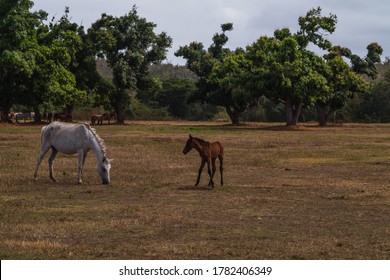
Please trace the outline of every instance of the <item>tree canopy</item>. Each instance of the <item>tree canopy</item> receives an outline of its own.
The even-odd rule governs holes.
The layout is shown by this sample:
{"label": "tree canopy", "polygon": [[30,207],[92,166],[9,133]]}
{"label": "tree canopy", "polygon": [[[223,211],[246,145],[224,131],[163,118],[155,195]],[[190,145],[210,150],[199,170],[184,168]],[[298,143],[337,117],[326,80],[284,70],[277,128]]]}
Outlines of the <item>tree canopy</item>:
{"label": "tree canopy", "polygon": [[88,31],[89,36],[94,44],[95,49],[98,56],[106,59],[113,72],[113,84],[116,89],[109,92],[109,99],[116,112],[119,123],[124,123],[124,111],[126,106],[129,106],[130,101],[130,97],[129,93],[148,86],[148,65],[151,63],[156,63],[164,59],[166,55],[167,48],[171,46],[172,40],[165,32],[158,34],[154,33],[155,24],[144,19],[138,16],[136,7],[133,7],[128,14],[120,17],[116,17],[104,14],[92,26]]}
{"label": "tree canopy", "polygon": [[[0,3],[0,103],[1,120],[9,121],[8,117],[13,105],[35,111],[36,120],[40,121],[41,111],[58,110],[71,114],[75,105],[95,106],[116,112],[119,123],[124,123],[125,117],[133,116],[132,109],[141,103],[152,110],[159,110],[173,117],[190,119],[203,114],[201,119],[211,117],[217,110],[217,106],[223,108],[233,124],[238,124],[246,112],[256,110],[275,110],[280,115],[283,105],[286,125],[296,125],[304,112],[315,112],[320,125],[325,126],[335,111],[340,110],[355,98],[367,100],[370,105],[358,107],[366,113],[356,114],[362,118],[369,119],[367,110],[379,109],[377,96],[386,96],[387,83],[370,83],[378,74],[378,66],[383,50],[378,43],[370,43],[367,47],[367,54],[364,58],[354,54],[348,47],[333,45],[330,37],[336,29],[337,16],[333,14],[323,16],[321,7],[312,9],[298,19],[298,30],[294,33],[288,28],[276,29],[272,36],[261,36],[248,46],[232,50],[226,47],[229,39],[228,34],[233,31],[233,23],[222,24],[219,31],[213,35],[211,45],[206,48],[201,42],[192,42],[176,50],[175,55],[183,57],[189,70],[185,73],[176,67],[161,64],[173,41],[166,32],[155,33],[156,24],[138,15],[135,5],[125,15],[117,17],[103,13],[86,32],[83,27],[71,22],[70,9],[65,6],[64,15],[58,19],[47,20],[48,14],[44,11],[31,11],[34,3],[28,0],[5,0]],[[96,70],[100,60],[108,63],[108,74],[103,75]],[[167,73],[180,70],[180,74],[168,77]],[[158,71],[150,72],[152,64]],[[315,53],[316,47],[323,55]]]}

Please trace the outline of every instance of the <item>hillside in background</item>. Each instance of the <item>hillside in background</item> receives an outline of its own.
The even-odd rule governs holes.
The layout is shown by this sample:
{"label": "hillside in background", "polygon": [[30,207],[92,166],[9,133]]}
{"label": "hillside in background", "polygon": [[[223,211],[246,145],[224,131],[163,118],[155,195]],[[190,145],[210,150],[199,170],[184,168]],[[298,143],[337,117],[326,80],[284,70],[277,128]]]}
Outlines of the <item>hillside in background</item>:
{"label": "hillside in background", "polygon": [[[174,65],[170,64],[156,64],[150,66],[149,70],[152,75],[159,77],[162,81],[174,78],[181,79],[187,79],[195,81],[197,80],[197,76],[192,72],[185,66]],[[105,59],[97,59],[96,62],[98,71],[101,76],[107,79],[112,79],[112,71]],[[379,74],[377,79],[383,79],[385,72],[390,70],[390,60],[386,59],[386,61],[377,65],[378,70]]]}
{"label": "hillside in background", "polygon": [[[153,76],[157,76],[162,81],[175,78],[178,79],[186,79],[196,81],[198,77],[185,66],[178,66],[180,65],[175,66],[171,64],[154,64],[149,67],[150,72]],[[112,80],[112,71],[105,59],[97,59],[96,62],[98,71],[101,76],[107,79]]]}

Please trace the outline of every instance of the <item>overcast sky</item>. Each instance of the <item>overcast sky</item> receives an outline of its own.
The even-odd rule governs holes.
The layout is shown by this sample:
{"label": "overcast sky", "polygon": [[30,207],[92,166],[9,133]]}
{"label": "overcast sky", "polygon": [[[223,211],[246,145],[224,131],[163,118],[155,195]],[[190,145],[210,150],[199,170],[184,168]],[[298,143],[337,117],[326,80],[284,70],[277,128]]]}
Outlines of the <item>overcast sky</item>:
{"label": "overcast sky", "polygon": [[298,28],[297,22],[299,16],[305,15],[310,9],[321,6],[323,15],[336,14],[338,19],[336,30],[328,39],[334,44],[347,47],[360,56],[366,56],[366,46],[372,42],[378,42],[384,50],[383,57],[390,56],[390,1],[382,0],[261,0],[167,0],[160,1],[151,0],[32,0],[35,4],[33,10],[42,9],[49,13],[49,20],[54,16],[58,19],[64,14],[65,7],[69,7],[71,20],[87,29],[104,13],[116,16],[125,15],[135,4],[138,8],[138,15],[158,25],[155,32],[165,31],[173,40],[173,46],[169,51],[167,61],[176,64],[184,64],[183,60],[175,57],[173,53],[180,47],[194,41],[202,42],[206,47],[210,46],[212,35],[219,31],[222,23],[233,22],[234,30],[228,34],[229,42],[227,46],[233,49],[237,47],[244,47],[254,42],[262,35],[272,36],[275,29],[289,27],[292,32],[296,32]]}

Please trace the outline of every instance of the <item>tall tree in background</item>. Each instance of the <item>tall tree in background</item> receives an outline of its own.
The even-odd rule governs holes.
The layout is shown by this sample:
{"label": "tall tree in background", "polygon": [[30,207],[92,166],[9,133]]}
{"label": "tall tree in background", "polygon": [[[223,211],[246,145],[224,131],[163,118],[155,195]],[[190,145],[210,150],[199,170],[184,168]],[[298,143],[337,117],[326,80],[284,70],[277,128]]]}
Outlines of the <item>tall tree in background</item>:
{"label": "tall tree in background", "polygon": [[252,62],[246,58],[243,50],[237,49],[236,51],[226,55],[220,63],[215,64],[209,79],[210,82],[216,85],[214,89],[210,91],[208,99],[213,103],[225,107],[226,111],[230,118],[233,124],[239,124],[241,114],[252,106],[257,105],[261,92],[251,90],[253,89],[250,85]]}
{"label": "tall tree in background", "polygon": [[[337,110],[345,106],[348,100],[354,97],[355,94],[364,92],[369,89],[369,85],[364,79],[362,75],[363,73],[372,79],[376,79],[378,73],[375,64],[380,62],[380,56],[383,50],[377,43],[372,43],[367,46],[368,52],[366,58],[361,58],[358,56],[353,54],[348,48],[337,46],[333,46],[329,49],[329,53],[323,56],[331,70],[331,72],[327,78],[331,91],[329,95],[319,99],[316,102],[317,113],[320,126],[326,126],[329,119]],[[350,64],[344,61],[344,59],[350,59]]]}
{"label": "tall tree in background", "polygon": [[9,121],[8,115],[12,106],[17,103],[22,103],[27,100],[28,86],[26,82],[30,80],[37,66],[35,58],[38,51],[38,47],[36,37],[37,28],[41,25],[41,21],[45,19],[47,15],[44,11],[34,12],[30,12],[34,2],[27,0],[2,0],[0,3],[0,32],[1,36],[0,45],[0,108],[2,119]]}
{"label": "tall tree in background", "polygon": [[320,97],[328,94],[329,90],[326,80],[325,75],[328,71],[325,61],[312,52],[305,49],[301,49],[298,42],[288,29],[275,30],[275,37],[262,37],[256,42],[247,48],[247,59],[253,62],[253,74],[252,83],[254,88],[261,92],[268,98],[276,103],[283,103],[285,107],[286,121],[287,125],[296,125],[303,107],[313,105],[315,100]]}
{"label": "tall tree in background", "polygon": [[364,93],[362,97],[364,101],[359,104],[359,110],[357,110],[357,114],[356,119],[360,121],[379,122],[386,123],[390,122],[390,72],[389,61],[383,65],[385,65],[387,70],[383,73],[383,77],[373,82],[372,89]]}
{"label": "tall tree in background", "polygon": [[65,15],[58,21],[44,24],[48,14],[44,11],[30,12],[34,2],[25,0],[21,1],[10,1],[6,0],[1,2],[0,31],[2,38],[0,45],[0,94],[2,115],[7,116],[12,105],[23,105],[34,110],[35,114],[35,121],[39,122],[41,118],[40,106],[47,107],[52,104],[62,107],[71,113],[74,104],[80,104],[80,100],[86,100],[87,90],[92,88],[97,76],[94,53],[90,52],[83,29],[76,24],[70,22],[68,17],[69,9],[65,9]]}
{"label": "tall tree in background", "polygon": [[190,96],[189,101],[195,101],[206,102],[210,104],[222,106],[225,108],[233,124],[238,124],[240,114],[249,106],[250,98],[248,98],[249,93],[245,91],[243,86],[244,80],[240,80],[239,76],[243,79],[247,65],[241,50],[237,49],[234,53],[229,49],[224,47],[228,40],[226,32],[233,30],[233,24],[227,23],[221,25],[222,33],[216,33],[213,37],[213,43],[206,51],[202,43],[193,42],[188,45],[180,47],[178,51],[174,55],[180,56],[187,60],[187,67],[198,76],[197,87],[199,89]]}
{"label": "tall tree in background", "polygon": [[[36,117],[39,116],[39,105],[43,105],[46,110],[51,104],[71,115],[75,105],[80,104],[87,99],[87,93],[94,88],[99,76],[96,69],[95,57],[88,44],[87,37],[82,26],[70,22],[68,15],[70,10],[66,6],[65,13],[57,22],[52,21],[49,25],[41,26],[37,31],[39,55],[37,65],[32,78],[29,83],[29,93],[33,101],[33,105]],[[35,119],[39,122],[39,117]]]}
{"label": "tall tree in background", "polygon": [[[320,125],[325,126],[329,118],[335,110],[341,108],[354,93],[363,91],[367,89],[367,85],[359,74],[366,74],[373,78],[376,74],[375,63],[380,61],[380,55],[383,49],[376,43],[368,45],[368,56],[364,59],[352,54],[347,48],[335,47],[325,37],[335,31],[337,20],[336,15],[322,16],[320,8],[310,10],[304,17],[298,19],[300,28],[296,34],[292,34],[287,28],[275,31],[273,38],[263,37],[247,48],[247,58],[253,62],[254,79],[252,83],[270,99],[277,103],[284,103],[287,125],[296,125],[304,107],[308,108],[316,106]],[[323,58],[308,50],[310,43],[329,53]],[[341,57],[349,58],[351,62],[350,67]]]}
{"label": "tall tree in background", "polygon": [[105,14],[102,15],[100,19],[96,21],[88,31],[88,33],[93,43],[99,57],[106,58],[109,65],[113,71],[113,83],[115,86],[115,91],[109,91],[109,99],[116,112],[118,119],[118,123],[124,123],[124,111],[130,103],[130,92],[141,88],[147,86],[148,66],[151,63],[156,63],[166,58],[166,50],[171,46],[172,40],[167,34],[163,32],[159,34],[154,33],[155,24],[139,17],[135,6],[126,15],[119,17],[115,17]]}
{"label": "tall tree in background", "polygon": [[[100,78],[96,68],[96,64],[95,53],[87,35],[84,30],[84,27],[71,22],[69,18],[69,8],[66,6],[64,15],[58,21],[49,23],[48,33],[40,35],[40,44],[49,46],[52,49],[61,48],[62,52],[58,50],[52,54],[53,58],[60,62],[64,69],[58,69],[54,73],[60,74],[56,80],[61,82],[61,76],[66,77],[68,81],[61,84],[68,86],[57,87],[57,90],[49,90],[52,94],[50,97],[52,102],[63,109],[67,114],[71,114],[75,105],[80,104],[87,99],[87,95],[94,90]],[[69,72],[67,75],[62,72]]]}

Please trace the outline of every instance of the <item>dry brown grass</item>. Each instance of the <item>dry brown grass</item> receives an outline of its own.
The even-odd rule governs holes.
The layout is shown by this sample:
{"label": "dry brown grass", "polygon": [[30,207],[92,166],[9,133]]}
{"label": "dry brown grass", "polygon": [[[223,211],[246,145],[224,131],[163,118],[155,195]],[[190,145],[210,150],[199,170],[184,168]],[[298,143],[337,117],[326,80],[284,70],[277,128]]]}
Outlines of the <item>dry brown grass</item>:
{"label": "dry brown grass", "polygon": [[[32,179],[40,140],[40,126],[0,126],[0,259],[390,259],[390,125],[347,125],[322,129],[315,126],[307,126],[291,129],[275,124],[249,124],[237,127],[213,123],[167,122],[132,122],[125,126],[105,125],[97,128],[97,132],[106,142],[109,157],[114,158],[111,175],[112,183],[109,187],[101,185],[96,170],[96,161],[92,154],[87,159],[82,186],[76,184],[77,160],[75,156],[59,156],[54,166],[59,183],[53,184],[48,177],[47,156],[42,164],[37,182]],[[212,189],[207,188],[206,172],[202,175],[201,187],[193,188],[200,160],[195,150],[184,157],[182,150],[189,132],[196,136],[212,141],[219,140],[225,145],[225,186]],[[219,183],[219,171],[216,176]]]}

